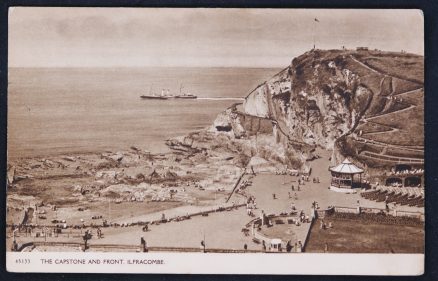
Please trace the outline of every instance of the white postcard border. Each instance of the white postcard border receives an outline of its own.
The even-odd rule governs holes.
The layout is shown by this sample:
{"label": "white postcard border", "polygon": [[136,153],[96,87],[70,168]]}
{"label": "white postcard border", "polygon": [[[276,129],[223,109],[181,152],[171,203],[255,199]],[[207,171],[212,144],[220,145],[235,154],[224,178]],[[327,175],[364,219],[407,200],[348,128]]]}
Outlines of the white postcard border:
{"label": "white postcard border", "polygon": [[7,271],[14,272],[65,273],[118,273],[205,274],[271,274],[280,275],[293,274],[316,275],[320,274],[329,275],[390,275],[407,276],[420,275],[424,273],[424,254],[314,254],[310,253],[292,254],[254,254],[250,253],[242,254],[176,253],[108,253],[90,252],[86,253],[76,252],[6,252]]}

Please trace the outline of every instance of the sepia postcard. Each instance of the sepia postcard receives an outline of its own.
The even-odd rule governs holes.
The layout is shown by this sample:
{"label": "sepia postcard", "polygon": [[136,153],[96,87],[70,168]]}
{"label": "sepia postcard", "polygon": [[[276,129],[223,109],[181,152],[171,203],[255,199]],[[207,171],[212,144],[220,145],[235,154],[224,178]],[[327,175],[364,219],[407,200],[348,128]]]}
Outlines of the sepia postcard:
{"label": "sepia postcard", "polygon": [[8,21],[8,140],[6,239],[7,270],[13,272],[48,272],[270,274],[418,275],[424,272],[425,229],[424,224],[424,26],[421,9],[287,9],[11,7]]}

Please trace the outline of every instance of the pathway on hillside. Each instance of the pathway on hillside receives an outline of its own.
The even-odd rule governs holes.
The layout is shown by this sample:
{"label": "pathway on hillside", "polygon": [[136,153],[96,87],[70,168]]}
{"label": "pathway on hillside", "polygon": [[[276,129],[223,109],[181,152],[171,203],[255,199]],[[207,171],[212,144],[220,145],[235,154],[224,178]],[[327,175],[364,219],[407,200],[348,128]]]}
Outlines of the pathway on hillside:
{"label": "pathway on hillside", "polygon": [[367,143],[369,143],[380,146],[385,146],[394,148],[407,150],[414,151],[424,151],[423,146],[405,146],[393,144],[390,144],[374,140],[365,138],[359,136],[355,136],[355,140]]}
{"label": "pathway on hillside", "polygon": [[369,117],[362,119],[365,121],[372,120],[378,118],[380,118],[389,115],[398,113],[396,114],[398,114],[405,111],[410,110],[417,107],[416,105],[411,104],[409,107],[402,109],[386,113]]}
{"label": "pathway on hillside", "polygon": [[376,69],[361,61],[354,56],[350,54],[350,58],[362,66],[373,72],[381,75],[388,76],[396,78],[410,82],[416,84],[421,85],[423,84],[419,82],[411,79],[409,79],[392,74],[390,74],[381,70]]}
{"label": "pathway on hillside", "polygon": [[[378,146],[385,147],[381,154],[366,150],[360,152],[361,155],[375,160],[395,162],[407,162],[424,163],[424,158],[418,158],[400,157],[383,154],[386,148],[390,148],[403,150],[420,152],[424,151],[424,147],[409,147],[397,145],[376,141],[368,137],[375,135],[392,133],[401,131],[400,129],[394,126],[379,123],[374,121],[383,118],[387,118],[394,114],[399,114],[406,111],[415,109],[417,105],[409,103],[408,107],[398,110],[377,115],[361,119],[365,123],[371,123],[388,128],[389,130],[375,132],[365,133],[361,136],[355,136],[356,140],[366,143],[370,143]],[[371,67],[367,64],[361,61],[352,55],[350,55],[351,59],[363,67],[373,72],[384,76],[381,82],[387,77],[395,78],[407,81],[412,83],[419,84],[418,82],[409,79],[398,77]],[[389,99],[396,96],[414,93],[418,91],[423,91],[423,86],[417,89],[411,90],[396,94],[394,94],[394,86],[392,92],[384,98]],[[382,89],[382,82],[380,85],[380,89]]]}
{"label": "pathway on hillside", "polygon": [[386,155],[388,154],[380,154],[365,150],[361,152],[361,155],[364,156],[374,159],[378,159],[380,161],[387,161],[393,163],[407,163],[424,164],[424,159],[422,158],[401,157]]}
{"label": "pathway on hillside", "polygon": [[371,71],[377,74],[384,75],[386,74],[380,73],[382,72],[378,71],[377,70],[370,67],[352,55],[350,55],[350,58],[356,62],[357,63]]}
{"label": "pathway on hillside", "polygon": [[424,89],[425,88],[421,87],[413,90],[408,91],[395,94],[392,96],[397,96],[405,94],[410,94],[414,92],[423,91]]}
{"label": "pathway on hillside", "polygon": [[369,135],[383,134],[385,133],[401,131],[399,129],[391,126],[378,123],[367,120],[363,120],[365,124],[366,123],[372,123],[377,124],[381,126],[387,127],[391,130],[383,131],[369,132],[361,134],[364,135],[362,136]]}
{"label": "pathway on hillside", "polygon": [[[398,114],[398,113],[416,108],[417,106],[418,105],[410,104],[410,106],[406,108],[382,114],[364,118],[361,120],[365,123],[371,123],[390,128],[390,130],[386,131],[373,132],[365,133],[362,135],[367,135],[382,134],[392,132],[396,132],[400,131],[400,129],[391,125],[383,124],[373,121],[372,120],[379,118],[396,113]],[[422,88],[418,89],[417,89],[404,92],[397,94],[398,95],[411,93],[420,90],[422,90]],[[398,147],[400,148],[404,146],[400,146],[388,144],[390,146]],[[361,137],[357,137],[365,140],[369,140],[369,139]],[[378,141],[370,140],[371,141],[377,142]],[[386,144],[384,143],[379,143],[382,144]]]}

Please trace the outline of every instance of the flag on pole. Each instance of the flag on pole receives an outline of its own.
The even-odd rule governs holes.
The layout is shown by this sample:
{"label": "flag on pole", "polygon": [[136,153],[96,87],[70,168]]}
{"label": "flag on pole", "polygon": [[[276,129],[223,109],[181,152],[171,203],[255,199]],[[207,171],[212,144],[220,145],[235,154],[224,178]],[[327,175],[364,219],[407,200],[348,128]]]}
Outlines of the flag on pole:
{"label": "flag on pole", "polygon": [[316,49],[315,38],[315,24],[316,26],[315,22],[318,22],[319,24],[319,21],[315,16],[314,20],[314,24],[311,26],[313,26],[312,30],[313,44],[313,49]]}

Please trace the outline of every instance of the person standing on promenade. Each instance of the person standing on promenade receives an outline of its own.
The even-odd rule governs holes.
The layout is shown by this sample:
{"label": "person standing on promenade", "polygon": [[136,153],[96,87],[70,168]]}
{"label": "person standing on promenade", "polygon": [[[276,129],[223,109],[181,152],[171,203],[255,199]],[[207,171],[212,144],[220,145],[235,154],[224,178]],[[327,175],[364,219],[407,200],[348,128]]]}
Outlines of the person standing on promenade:
{"label": "person standing on promenade", "polygon": [[145,250],[145,249],[146,242],[143,236],[141,236],[140,243],[141,247],[140,248],[143,253]]}
{"label": "person standing on promenade", "polygon": [[200,247],[201,252],[205,253],[206,252],[205,249],[205,244],[204,240],[201,240]]}

